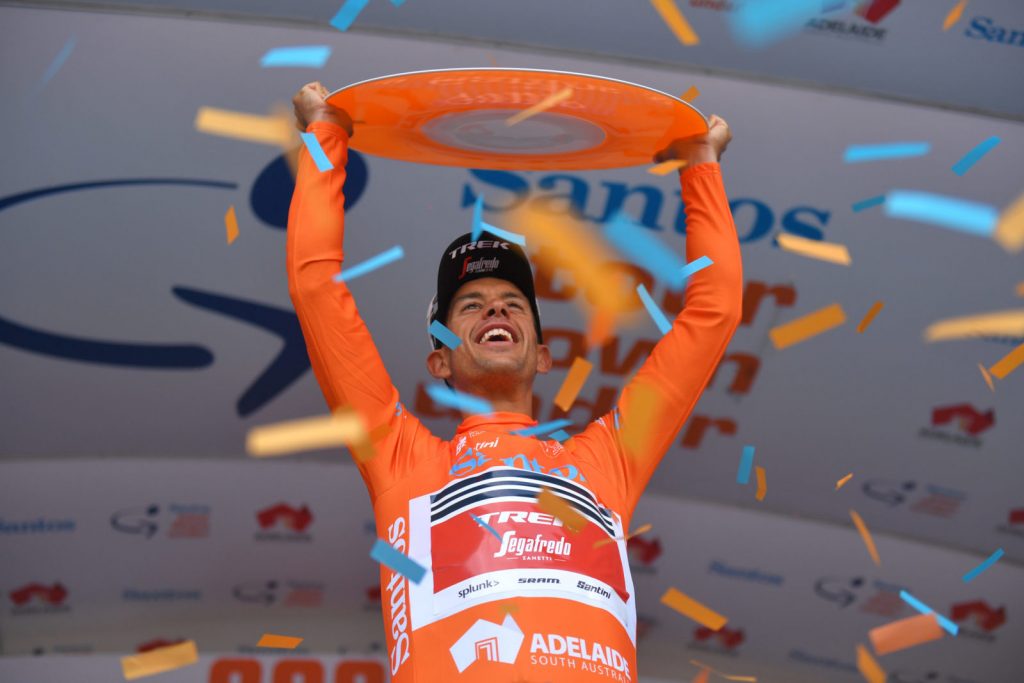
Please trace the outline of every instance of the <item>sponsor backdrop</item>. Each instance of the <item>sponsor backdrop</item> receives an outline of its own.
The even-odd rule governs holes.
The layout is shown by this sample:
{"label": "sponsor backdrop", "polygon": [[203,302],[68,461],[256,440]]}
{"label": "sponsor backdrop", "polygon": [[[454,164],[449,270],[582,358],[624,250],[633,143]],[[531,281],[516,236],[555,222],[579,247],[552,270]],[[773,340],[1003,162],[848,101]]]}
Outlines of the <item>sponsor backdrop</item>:
{"label": "sponsor backdrop", "polygon": [[[201,105],[263,114],[314,77],[333,87],[375,76],[414,69],[497,64],[599,73],[679,93],[696,84],[702,110],[723,115],[736,131],[723,168],[744,253],[746,313],[722,366],[658,472],[634,520],[656,528],[633,546],[655,569],[634,576],[645,637],[640,662],[654,675],[687,666],[678,644],[733,665],[799,681],[852,679],[853,646],[870,627],[902,613],[893,588],[904,585],[927,603],[976,626],[971,634],[887,658],[903,680],[1006,682],[1022,667],[1006,647],[1021,593],[1018,563],[1024,556],[1024,497],[1021,493],[1024,388],[1019,371],[989,391],[976,366],[992,364],[1024,339],[992,338],[924,345],[921,331],[938,318],[1021,307],[1022,261],[985,240],[886,217],[877,207],[854,213],[850,204],[897,187],[946,193],[1004,207],[1018,195],[1024,126],[1012,121],[665,69],[418,39],[207,21],[4,7],[0,115],[6,141],[0,173],[0,456],[0,539],[4,653],[126,651],[154,639],[197,638],[206,652],[250,648],[264,630],[305,635],[311,652],[373,652],[380,633],[368,498],[347,455],[331,452],[270,463],[243,463],[245,432],[256,425],[324,412],[286,291],[283,228],[292,185],[280,149],[197,133],[192,124]],[[450,435],[455,419],[426,398],[424,314],[441,248],[469,226],[472,202],[483,193],[486,221],[514,230],[508,214],[525,203],[553,213],[580,211],[595,227],[621,207],[679,251],[686,240],[677,182],[630,169],[594,173],[488,172],[404,164],[352,153],[349,166],[349,265],[400,243],[405,259],[353,282],[352,289],[406,405],[439,434]],[[606,410],[658,337],[653,323],[638,313],[635,326],[587,356],[596,366],[569,417],[580,425]],[[538,418],[560,417],[550,400],[582,342],[581,293],[561,277],[538,283],[542,318],[557,368],[537,383]],[[848,313],[847,325],[798,346],[776,352],[766,336],[771,327],[838,301]],[[711,636],[656,603],[667,585],[676,585],[728,615],[734,633]],[[928,139],[933,151],[925,157],[865,165],[842,165],[846,144]],[[259,69],[259,57],[272,46],[326,43],[335,49],[326,69]],[[781,232],[848,245],[854,262],[850,268],[800,258],[772,245]],[[734,481],[740,452],[749,443],[768,474],[765,501]],[[875,568],[848,521],[853,507],[879,538],[882,568]],[[1003,141],[964,177],[949,170],[962,155],[990,135]],[[1000,546],[1007,557],[969,585],[958,577]],[[47,65],[72,37],[75,50],[53,79],[39,87]],[[237,209],[241,237],[226,245],[223,218],[229,204]],[[853,328],[877,299],[887,305],[864,335]],[[1016,56],[1019,47],[955,37],[963,43]],[[943,90],[954,94],[981,82],[962,75]],[[658,303],[674,314],[680,301],[652,287]],[[620,266],[634,281],[648,280],[643,270]],[[852,471],[853,479],[836,493],[834,481]]]}

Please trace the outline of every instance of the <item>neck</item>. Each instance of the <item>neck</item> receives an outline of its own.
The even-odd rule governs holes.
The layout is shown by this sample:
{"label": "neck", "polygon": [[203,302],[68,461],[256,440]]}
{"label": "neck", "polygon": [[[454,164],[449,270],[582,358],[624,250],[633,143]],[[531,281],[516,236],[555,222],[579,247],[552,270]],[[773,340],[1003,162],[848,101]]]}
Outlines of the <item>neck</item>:
{"label": "neck", "polygon": [[533,393],[531,384],[518,381],[512,382],[494,381],[498,378],[491,376],[486,383],[474,384],[467,386],[455,386],[459,391],[483,398],[488,401],[495,412],[516,412],[532,417],[533,405]]}

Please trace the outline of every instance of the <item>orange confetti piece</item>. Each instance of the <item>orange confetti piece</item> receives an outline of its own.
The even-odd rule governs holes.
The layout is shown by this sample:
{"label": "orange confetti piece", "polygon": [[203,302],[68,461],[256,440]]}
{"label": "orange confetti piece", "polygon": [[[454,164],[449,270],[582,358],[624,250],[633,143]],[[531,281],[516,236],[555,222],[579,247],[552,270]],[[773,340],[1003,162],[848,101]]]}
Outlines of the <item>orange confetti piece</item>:
{"label": "orange confetti piece", "polygon": [[884,303],[880,300],[874,303],[871,308],[856,328],[857,333],[863,333],[868,327],[876,316],[884,307]]}
{"label": "orange confetti piece", "polygon": [[1001,380],[1007,376],[1024,362],[1024,343],[1016,347],[989,369],[992,375]]}
{"label": "orange confetti piece", "polygon": [[924,335],[926,341],[931,342],[979,336],[1024,336],[1024,310],[1009,310],[970,316],[960,317],[943,320],[932,324],[925,330]]}
{"label": "orange confetti piece", "polygon": [[690,86],[684,94],[679,98],[682,100],[689,103],[695,99],[700,96],[700,92],[696,86]]}
{"label": "orange confetti piece", "polygon": [[645,533],[653,528],[653,524],[646,524],[625,537],[609,538],[600,540],[594,543],[593,548],[601,547],[603,545],[617,541],[626,541],[638,535]]}
{"label": "orange confetti piece", "polygon": [[122,670],[125,680],[132,680],[173,670],[198,662],[198,652],[194,641],[189,640],[182,643],[159,648],[143,653],[121,658]]}
{"label": "orange confetti piece", "polygon": [[351,409],[342,409],[332,415],[321,416],[277,423],[253,428],[247,433],[246,450],[250,456],[259,457],[277,456],[299,451],[339,446],[368,443],[368,434],[361,416]]}
{"label": "orange confetti piece", "polygon": [[990,390],[994,392],[995,390],[994,384],[991,376],[984,366],[979,362],[978,367],[986,383]]}
{"label": "orange confetti piece", "polygon": [[838,480],[835,486],[835,490],[838,490],[844,485],[853,477],[853,473],[851,473]]}
{"label": "orange confetti piece", "polygon": [[813,240],[790,234],[779,234],[776,240],[782,249],[807,257],[847,266],[851,264],[851,258],[847,247],[843,244],[823,242],[818,240]]}
{"label": "orange confetti piece", "polygon": [[661,598],[661,602],[672,609],[714,631],[720,630],[727,622],[727,618],[686,595],[674,587],[670,587]]}
{"label": "orange confetti piece", "polygon": [[1024,297],[1024,281],[1021,281],[1023,282],[1017,284],[1016,289],[1016,295],[1022,297]]}
{"label": "orange confetti piece", "polygon": [[558,518],[571,533],[578,533],[587,523],[585,518],[563,499],[546,488],[542,488],[536,499],[541,510]]}
{"label": "orange confetti piece", "polygon": [[875,544],[871,535],[864,522],[857,512],[851,509],[849,513],[864,543],[876,566],[880,566],[880,559]]}
{"label": "orange confetti piece", "polygon": [[755,471],[757,484],[757,488],[755,496],[757,501],[762,501],[765,497],[767,488],[766,481],[766,476],[765,469],[760,466],[756,466]]}
{"label": "orange confetti piece", "polygon": [[581,357],[575,357],[573,362],[554,399],[554,404],[565,412],[569,411],[586,381],[593,367],[592,363]]}
{"label": "orange confetti piece", "polygon": [[934,613],[916,615],[896,621],[869,630],[869,637],[876,654],[883,655],[912,647],[927,642],[941,638],[944,632]]}
{"label": "orange confetti piece", "polygon": [[536,104],[508,118],[505,123],[508,127],[519,123],[546,110],[551,109],[572,96],[573,92],[572,88],[566,88],[545,98]]}
{"label": "orange confetti piece", "polygon": [[862,676],[870,683],[886,683],[887,675],[886,673],[863,645],[857,644],[857,667]]}
{"label": "orange confetti piece", "polygon": [[663,176],[680,169],[689,163],[684,160],[672,159],[657,164],[648,168],[647,172],[654,175]]}
{"label": "orange confetti piece", "polygon": [[264,634],[257,643],[257,647],[261,647],[287,649],[295,649],[303,640],[303,638],[285,636],[270,634]]}
{"label": "orange confetti piece", "polygon": [[704,667],[694,678],[692,683],[708,683],[709,676],[710,670]]}
{"label": "orange confetti piece", "polygon": [[690,663],[696,666],[702,667],[705,671],[709,671],[727,680],[747,682],[753,683],[757,681],[757,677],[751,676],[729,675],[715,669],[703,663],[696,660],[690,660]]}
{"label": "orange confetti piece", "polygon": [[225,221],[227,240],[228,245],[232,244],[239,235],[239,231],[235,208],[232,204],[225,215]]}
{"label": "orange confetti piece", "polygon": [[289,145],[294,139],[292,124],[287,117],[280,115],[265,116],[208,107],[200,107],[193,125],[200,132],[258,143],[285,146]]}
{"label": "orange confetti piece", "polygon": [[960,0],[950,11],[945,18],[943,25],[943,30],[947,31],[960,20],[968,0]]}
{"label": "orange confetti piece", "polygon": [[651,0],[651,3],[658,12],[665,23],[681,43],[688,46],[697,45],[700,41],[698,36],[673,0]]}
{"label": "orange confetti piece", "polygon": [[811,338],[846,323],[846,316],[840,304],[832,304],[788,323],[773,328],[769,331],[769,335],[776,348],[780,350]]}
{"label": "orange confetti piece", "polygon": [[1014,253],[1024,248],[1024,194],[1022,194],[1008,207],[1003,211],[998,220],[996,229],[993,236],[995,241],[1007,251]]}

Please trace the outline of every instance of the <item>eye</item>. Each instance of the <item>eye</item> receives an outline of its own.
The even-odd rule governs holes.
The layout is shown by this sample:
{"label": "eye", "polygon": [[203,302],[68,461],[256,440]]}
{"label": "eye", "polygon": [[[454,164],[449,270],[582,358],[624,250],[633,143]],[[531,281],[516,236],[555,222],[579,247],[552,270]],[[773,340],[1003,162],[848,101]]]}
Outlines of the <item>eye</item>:
{"label": "eye", "polygon": [[470,303],[463,306],[462,311],[464,312],[470,310],[474,308],[479,308],[480,304],[478,303]]}
{"label": "eye", "polygon": [[510,307],[519,309],[520,310],[524,310],[524,308],[521,303],[515,302],[510,302]]}

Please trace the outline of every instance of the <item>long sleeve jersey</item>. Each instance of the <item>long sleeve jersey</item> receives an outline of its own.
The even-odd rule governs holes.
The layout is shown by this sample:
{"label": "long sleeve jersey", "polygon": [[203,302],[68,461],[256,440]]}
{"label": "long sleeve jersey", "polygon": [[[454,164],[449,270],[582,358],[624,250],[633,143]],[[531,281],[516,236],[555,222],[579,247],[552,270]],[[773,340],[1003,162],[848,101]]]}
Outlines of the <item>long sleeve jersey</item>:
{"label": "long sleeve jersey", "polygon": [[[345,168],[349,135],[338,125],[320,121],[309,126],[335,168],[321,173],[306,150],[302,149],[287,230],[287,268],[290,292],[304,335],[314,373],[331,411],[349,405],[363,416],[372,434],[375,457],[357,463],[373,503],[378,536],[428,570],[419,584],[381,564],[382,608],[392,680],[398,683],[493,683],[515,681],[563,683],[636,682],[636,603],[624,539],[638,498],[711,377],[741,317],[742,276],[740,248],[717,163],[698,164],[681,172],[682,196],[687,209],[687,262],[706,255],[714,262],[688,279],[683,310],[623,391],[615,408],[564,443],[514,434],[537,423],[524,414],[502,412],[465,418],[450,441],[434,435],[403,405],[346,285],[334,280],[343,261]],[[570,528],[537,502],[543,488],[570,504],[587,522],[581,529]]]}

